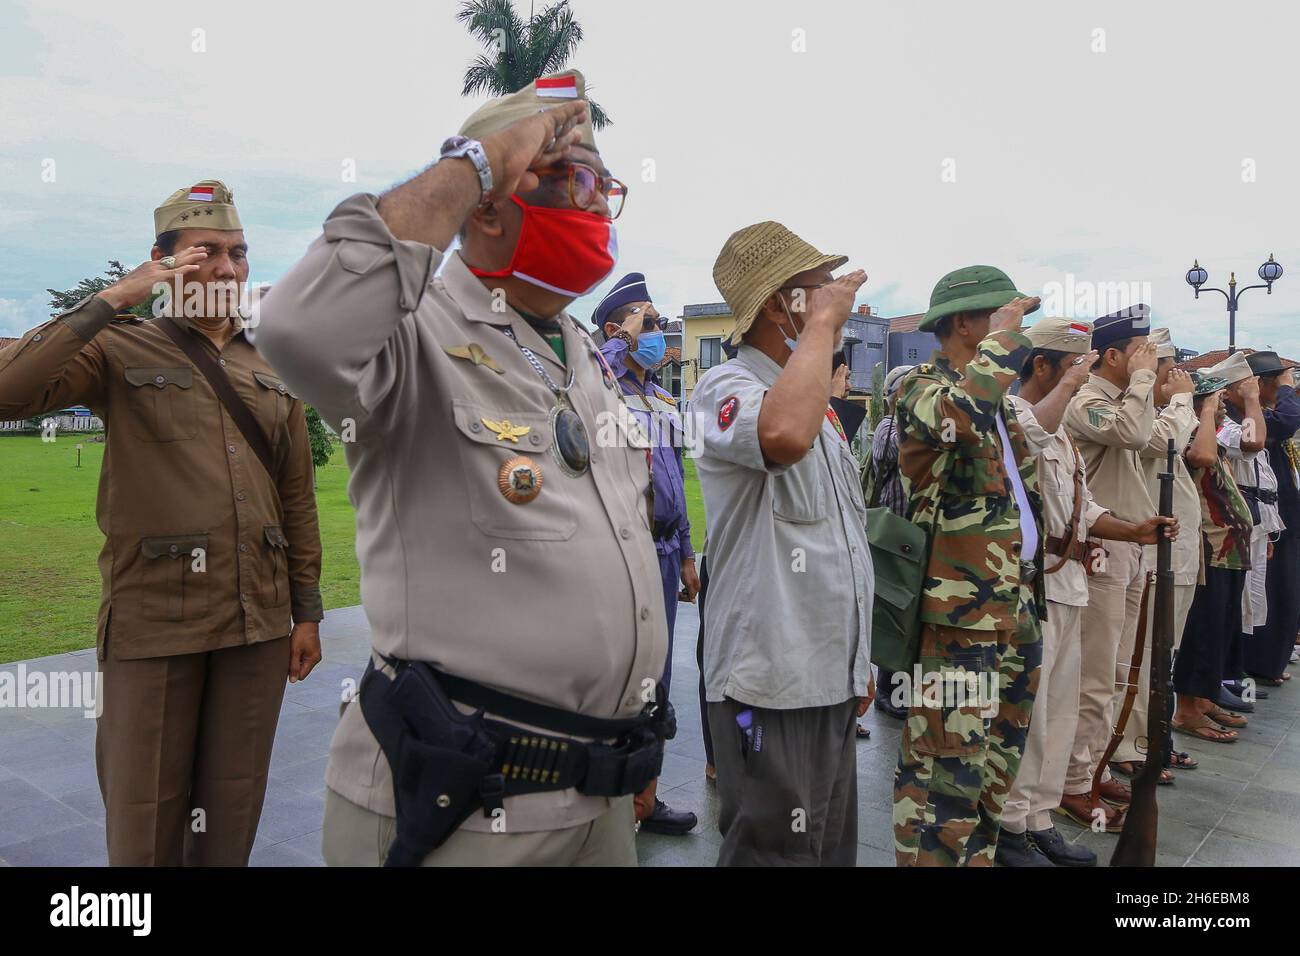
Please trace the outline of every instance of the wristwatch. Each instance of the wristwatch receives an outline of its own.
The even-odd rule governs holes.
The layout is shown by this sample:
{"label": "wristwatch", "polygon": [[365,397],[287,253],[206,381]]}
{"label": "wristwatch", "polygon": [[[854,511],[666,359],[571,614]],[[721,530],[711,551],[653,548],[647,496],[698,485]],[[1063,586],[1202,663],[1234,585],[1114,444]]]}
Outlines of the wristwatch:
{"label": "wristwatch", "polygon": [[449,158],[466,158],[473,164],[478,175],[481,188],[481,202],[485,203],[489,200],[493,187],[493,179],[492,172],[482,145],[479,141],[460,135],[450,136],[443,144],[440,153],[440,161]]}

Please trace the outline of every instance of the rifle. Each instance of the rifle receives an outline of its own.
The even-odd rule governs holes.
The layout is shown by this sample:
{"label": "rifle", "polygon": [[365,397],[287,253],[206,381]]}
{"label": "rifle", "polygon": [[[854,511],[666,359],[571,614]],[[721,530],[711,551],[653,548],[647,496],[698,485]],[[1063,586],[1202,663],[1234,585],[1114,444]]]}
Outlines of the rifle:
{"label": "rifle", "polygon": [[[1158,812],[1156,792],[1162,770],[1162,756],[1168,747],[1170,732],[1168,709],[1174,620],[1174,583],[1171,565],[1171,544],[1163,525],[1157,537],[1156,595],[1155,599],[1147,736],[1147,757],[1141,770],[1131,783],[1132,799],[1110,866],[1153,866],[1155,862],[1158,824]],[[1167,450],[1167,472],[1159,475],[1160,485],[1159,515],[1172,518],[1174,441],[1169,438]]]}

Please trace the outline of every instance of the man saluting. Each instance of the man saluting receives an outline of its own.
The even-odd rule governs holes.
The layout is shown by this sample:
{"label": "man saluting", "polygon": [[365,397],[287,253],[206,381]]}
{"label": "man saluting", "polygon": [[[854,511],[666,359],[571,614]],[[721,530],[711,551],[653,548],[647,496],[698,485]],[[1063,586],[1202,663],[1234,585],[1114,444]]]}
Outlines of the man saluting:
{"label": "man saluting", "polygon": [[[328,864],[635,864],[632,798],[656,777],[669,722],[654,702],[667,647],[664,600],[645,504],[649,476],[643,434],[592,448],[603,421],[619,421],[619,392],[588,333],[563,310],[610,274],[616,253],[613,223],[627,191],[606,169],[589,123],[582,75],[570,70],[483,105],[444,146],[440,162],[380,197],[356,194],[339,205],[325,222],[323,234],[264,302],[259,344],[346,438],[357,516],[362,596],[373,631],[373,656],[358,698],[345,709],[329,755],[323,849]],[[459,232],[461,250],[444,253]]]}
{"label": "man saluting", "polygon": [[[246,339],[238,310],[240,288],[249,275],[248,248],[231,192],[222,182],[210,180],[174,192],[155,212],[155,240],[150,261],[0,352],[0,420],[33,416],[79,401],[105,420],[107,436],[96,518],[106,538],[99,562],[104,585],[97,633],[104,708],[97,727],[96,758],[105,812],[110,865],[245,865],[256,833],[285,680],[303,679],[320,659],[320,544],[304,407]],[[127,310],[147,300],[156,285],[184,277],[185,288],[166,310],[171,316],[144,323]],[[216,385],[191,356],[214,369]]]}

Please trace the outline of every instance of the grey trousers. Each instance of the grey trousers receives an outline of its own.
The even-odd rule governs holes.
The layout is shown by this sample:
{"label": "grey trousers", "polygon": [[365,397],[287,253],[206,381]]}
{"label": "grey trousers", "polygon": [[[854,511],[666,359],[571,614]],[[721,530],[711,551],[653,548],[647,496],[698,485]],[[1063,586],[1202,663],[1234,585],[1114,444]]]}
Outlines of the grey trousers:
{"label": "grey trousers", "polygon": [[[856,697],[838,705],[788,710],[753,708],[730,699],[709,703],[707,717],[713,741],[720,804],[719,829],[723,839],[718,866],[755,865],[855,866],[857,850],[856,725]],[[752,711],[752,733],[746,736],[736,722],[739,713]]]}

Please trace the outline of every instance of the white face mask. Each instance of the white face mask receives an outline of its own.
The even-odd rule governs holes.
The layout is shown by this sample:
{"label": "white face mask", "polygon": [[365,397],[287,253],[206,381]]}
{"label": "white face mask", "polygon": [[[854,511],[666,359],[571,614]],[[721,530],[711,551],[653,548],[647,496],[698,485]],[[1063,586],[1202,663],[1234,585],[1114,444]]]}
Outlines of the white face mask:
{"label": "white face mask", "polygon": [[[788,349],[793,353],[797,345],[800,333],[797,325],[785,303],[783,298],[778,291],[778,298],[795,332],[794,340],[786,335],[783,340]],[[843,348],[844,332],[842,327],[836,338],[832,351],[833,353],[838,352]],[[780,327],[784,336],[784,322]]]}

